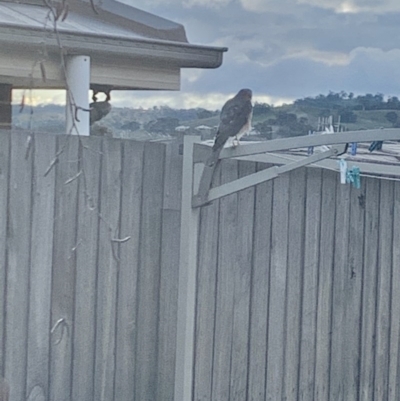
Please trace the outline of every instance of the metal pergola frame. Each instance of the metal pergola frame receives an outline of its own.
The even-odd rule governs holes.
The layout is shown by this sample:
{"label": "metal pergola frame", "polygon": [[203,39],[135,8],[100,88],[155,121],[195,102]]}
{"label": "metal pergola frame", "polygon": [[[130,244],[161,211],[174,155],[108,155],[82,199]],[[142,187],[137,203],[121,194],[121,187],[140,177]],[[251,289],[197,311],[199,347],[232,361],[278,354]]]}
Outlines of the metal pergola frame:
{"label": "metal pergola frame", "polygon": [[[374,130],[350,131],[337,133],[278,139],[255,144],[242,144],[236,147],[222,149],[219,159],[232,159],[281,164],[281,167],[274,166],[211,189],[211,181],[216,166],[209,167],[204,164],[211,151],[211,147],[200,143],[200,136],[184,136],[181,219],[179,277],[178,288],[178,312],[174,401],[192,400],[193,382],[194,341],[195,323],[196,290],[199,220],[201,207],[213,201],[244,189],[275,178],[282,174],[304,166],[314,166],[324,168],[337,168],[337,162],[328,158],[346,153],[348,143],[396,140],[400,141],[400,129],[372,129]],[[266,155],[267,152],[282,151],[291,149],[324,146],[332,146],[329,150],[304,157],[300,156],[291,156],[285,160],[276,155]],[[400,175],[400,166],[393,166],[381,164],[354,161],[363,171],[380,175]]]}

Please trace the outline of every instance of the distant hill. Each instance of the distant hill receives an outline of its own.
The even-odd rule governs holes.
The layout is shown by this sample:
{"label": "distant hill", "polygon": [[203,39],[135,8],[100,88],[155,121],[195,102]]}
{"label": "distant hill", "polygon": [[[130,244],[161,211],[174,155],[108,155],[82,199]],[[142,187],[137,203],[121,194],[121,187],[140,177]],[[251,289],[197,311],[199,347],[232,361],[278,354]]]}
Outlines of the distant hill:
{"label": "distant hill", "polygon": [[[263,103],[255,103],[253,113],[253,126],[256,136],[266,139],[291,136],[306,135],[309,131],[318,130],[318,121],[331,115],[336,123],[340,119],[343,129],[352,130],[368,129],[382,127],[400,127],[400,100],[396,97],[385,98],[382,94],[368,94],[355,97],[352,93],[341,92],[337,93],[331,92],[327,95],[321,95],[296,100],[294,103],[276,107]],[[125,137],[142,140],[155,139],[176,135],[175,127],[184,132],[205,132],[209,126],[209,136],[214,134],[219,121],[219,111],[211,111],[200,108],[184,109],[174,109],[163,106],[149,109],[115,108],[102,120],[93,126],[93,134],[111,135],[115,137]],[[23,129],[31,129],[38,131],[61,133],[65,133],[65,107],[56,105],[46,105],[31,107],[25,106],[21,113],[19,106],[13,105],[13,126]]]}

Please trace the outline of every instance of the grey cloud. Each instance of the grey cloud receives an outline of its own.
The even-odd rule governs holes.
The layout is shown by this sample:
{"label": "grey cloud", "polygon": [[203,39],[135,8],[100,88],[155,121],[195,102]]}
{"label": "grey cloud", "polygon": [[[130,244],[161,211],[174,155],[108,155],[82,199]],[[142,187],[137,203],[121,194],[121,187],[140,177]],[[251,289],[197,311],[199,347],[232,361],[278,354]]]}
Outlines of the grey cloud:
{"label": "grey cloud", "polygon": [[316,7],[320,7],[334,10],[337,12],[373,12],[378,14],[385,13],[393,11],[400,11],[400,3],[396,0],[382,0],[378,1],[374,0],[297,0],[298,3],[303,4],[308,4]]}
{"label": "grey cloud", "polygon": [[[199,74],[183,74],[182,92],[204,94],[217,91],[223,94],[234,93],[240,87],[252,87],[256,93],[275,97],[296,98],[330,91],[377,92],[395,95],[400,94],[400,84],[397,71],[400,60],[399,50],[400,22],[400,6],[399,0],[384,0],[377,2],[361,0],[222,0],[216,8],[210,8],[211,0],[154,0],[143,5],[150,11],[183,24],[191,42],[229,47],[229,52],[225,55],[223,66],[216,70],[204,71]],[[353,9],[358,13],[343,13],[335,12],[346,4]]]}

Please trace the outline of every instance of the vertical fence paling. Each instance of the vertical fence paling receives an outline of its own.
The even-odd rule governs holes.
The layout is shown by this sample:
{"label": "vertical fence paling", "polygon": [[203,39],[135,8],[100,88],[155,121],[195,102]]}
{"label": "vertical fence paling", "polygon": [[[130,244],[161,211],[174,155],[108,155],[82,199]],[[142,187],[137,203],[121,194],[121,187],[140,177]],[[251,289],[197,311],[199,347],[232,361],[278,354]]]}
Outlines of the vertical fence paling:
{"label": "vertical fence paling", "polygon": [[[212,389],[215,319],[218,246],[219,205],[221,201],[215,201],[210,205],[202,209],[200,213],[200,222],[198,244],[197,287],[196,292],[196,318],[195,341],[194,376],[194,400],[211,400]],[[218,185],[220,181],[220,166],[217,166],[214,175],[213,184]]]}
{"label": "vertical fence paling", "polygon": [[81,399],[92,400],[94,387],[94,374],[96,315],[95,317],[96,305],[97,260],[98,246],[99,217],[98,215],[102,146],[101,138],[82,138],[80,152],[80,168],[84,173],[82,185],[80,189],[77,210],[77,233],[75,299],[73,337],[72,400],[77,401]]}
{"label": "vertical fence paling", "polygon": [[389,369],[389,398],[395,400],[400,397],[400,380],[399,363],[400,351],[399,347],[400,329],[399,317],[400,315],[400,247],[396,246],[400,241],[400,225],[395,223],[400,220],[400,183],[396,182],[394,185],[394,200],[393,223],[393,244],[391,253],[392,255],[392,278],[391,282],[390,333],[390,346]]}
{"label": "vertical fence paling", "polygon": [[175,366],[176,354],[170,350],[175,350],[177,330],[177,317],[179,266],[180,234],[181,215],[180,211],[181,205],[182,167],[182,157],[179,153],[179,143],[175,143],[166,147],[165,154],[162,227],[160,266],[159,305],[158,338],[158,353],[157,358],[158,362],[157,375],[157,401],[172,400],[174,396],[175,369],[170,368]]}
{"label": "vertical fence paling", "polygon": [[301,310],[302,290],[302,286],[304,266],[304,237],[306,182],[306,169],[303,168],[293,172],[290,176],[289,187],[289,194],[290,198],[289,207],[288,260],[286,304],[286,330],[285,337],[286,337],[284,366],[285,370],[283,396],[288,400],[297,400],[300,363]]}
{"label": "vertical fence paling", "polygon": [[76,210],[78,198],[78,189],[80,181],[76,179],[66,185],[68,180],[77,175],[79,171],[79,143],[75,138],[60,136],[57,142],[57,152],[61,152],[59,156],[58,162],[55,166],[55,206],[54,217],[52,283],[51,314],[51,329],[52,327],[50,354],[50,387],[49,398],[63,401],[67,401],[71,399],[72,361],[72,340],[74,317],[76,260],[75,248],[77,244],[76,227]]}
{"label": "vertical fence paling", "polygon": [[136,303],[137,305],[139,263],[139,256],[140,250],[138,238],[140,238],[143,174],[144,143],[124,142],[123,154],[120,233],[120,239],[127,241],[120,244],[120,261],[118,283],[116,349],[116,355],[115,400],[134,401],[135,383],[134,379],[137,369],[135,362],[136,346],[135,339],[138,325]]}
{"label": "vertical fence paling", "polygon": [[317,302],[318,290],[319,262],[320,248],[319,246],[321,211],[321,204],[322,174],[321,170],[307,169],[306,196],[304,230],[304,253],[302,291],[302,302],[300,352],[300,365],[298,393],[298,397],[300,401],[306,401],[314,398],[315,359],[316,353]]}
{"label": "vertical fence paling", "polygon": [[50,311],[51,305],[51,287],[53,255],[53,227],[55,184],[55,171],[51,171],[46,178],[44,174],[56,151],[56,137],[51,135],[35,137],[33,152],[33,170],[34,176],[32,192],[32,217],[31,240],[31,254],[29,284],[29,308],[27,357],[27,388],[26,395],[27,399],[36,397],[44,399],[48,398],[49,378]]}
{"label": "vertical fence paling", "polygon": [[30,268],[31,213],[32,167],[33,152],[26,153],[27,135],[11,136],[11,148],[9,170],[9,195],[7,219],[7,237],[6,241],[7,247],[5,323],[5,353],[4,357],[5,365],[4,373],[10,385],[10,398],[19,400],[26,398],[26,382],[27,350],[29,284]]}
{"label": "vertical fence paling", "polygon": [[[255,192],[252,255],[252,264],[251,287],[250,293],[251,297],[250,306],[249,356],[248,373],[248,400],[264,400],[266,388],[266,373],[268,340],[267,342],[268,324],[267,318],[268,314],[270,288],[269,283],[271,244],[272,215],[270,211],[272,207],[273,195],[273,181],[269,181],[259,185],[255,188]],[[263,166],[258,165],[257,170],[263,169]]]}
{"label": "vertical fence paling", "polygon": [[7,227],[8,205],[9,177],[10,138],[10,134],[2,134],[0,137],[0,373],[4,376],[5,344],[5,318],[6,296],[6,262],[7,264],[6,253]]}
{"label": "vertical fence paling", "polygon": [[138,324],[136,334],[136,366],[141,368],[136,370],[135,379],[135,393],[136,399],[156,399],[157,361],[158,326],[159,306],[160,264],[161,240],[161,227],[163,191],[164,145],[147,143],[145,147],[143,175],[143,182],[141,216],[140,257],[138,284],[138,310],[137,314]]}
{"label": "vertical fence paling", "polygon": [[[252,250],[253,246],[254,202],[255,187],[251,187],[241,191],[237,195],[237,229],[236,242],[232,244],[236,247],[237,263],[233,272],[234,278],[233,311],[232,341],[230,382],[231,392],[230,400],[235,401],[241,400],[247,396],[247,384],[248,374],[249,342],[250,318],[249,314],[251,295],[251,286],[252,264],[253,257]],[[251,162],[239,162],[238,169],[238,178],[243,177],[256,172],[256,164]]]}

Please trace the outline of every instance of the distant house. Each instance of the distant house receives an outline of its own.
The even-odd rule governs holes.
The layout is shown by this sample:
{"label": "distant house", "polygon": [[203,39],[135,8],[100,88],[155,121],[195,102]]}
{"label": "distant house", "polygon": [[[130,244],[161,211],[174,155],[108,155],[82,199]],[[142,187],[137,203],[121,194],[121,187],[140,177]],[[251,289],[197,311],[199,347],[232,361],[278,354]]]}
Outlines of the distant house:
{"label": "distant house", "polygon": [[206,140],[211,139],[214,137],[216,130],[215,131],[212,127],[205,125],[201,125],[194,128],[196,129],[197,133],[200,133],[201,137],[202,140]]}
{"label": "distant house", "polygon": [[176,132],[185,132],[190,130],[190,127],[189,126],[179,125],[181,126],[177,126],[175,129]]}
{"label": "distant house", "polygon": [[201,126],[197,126],[195,129],[199,131],[207,131],[212,130],[212,127],[205,125],[199,125]]}

